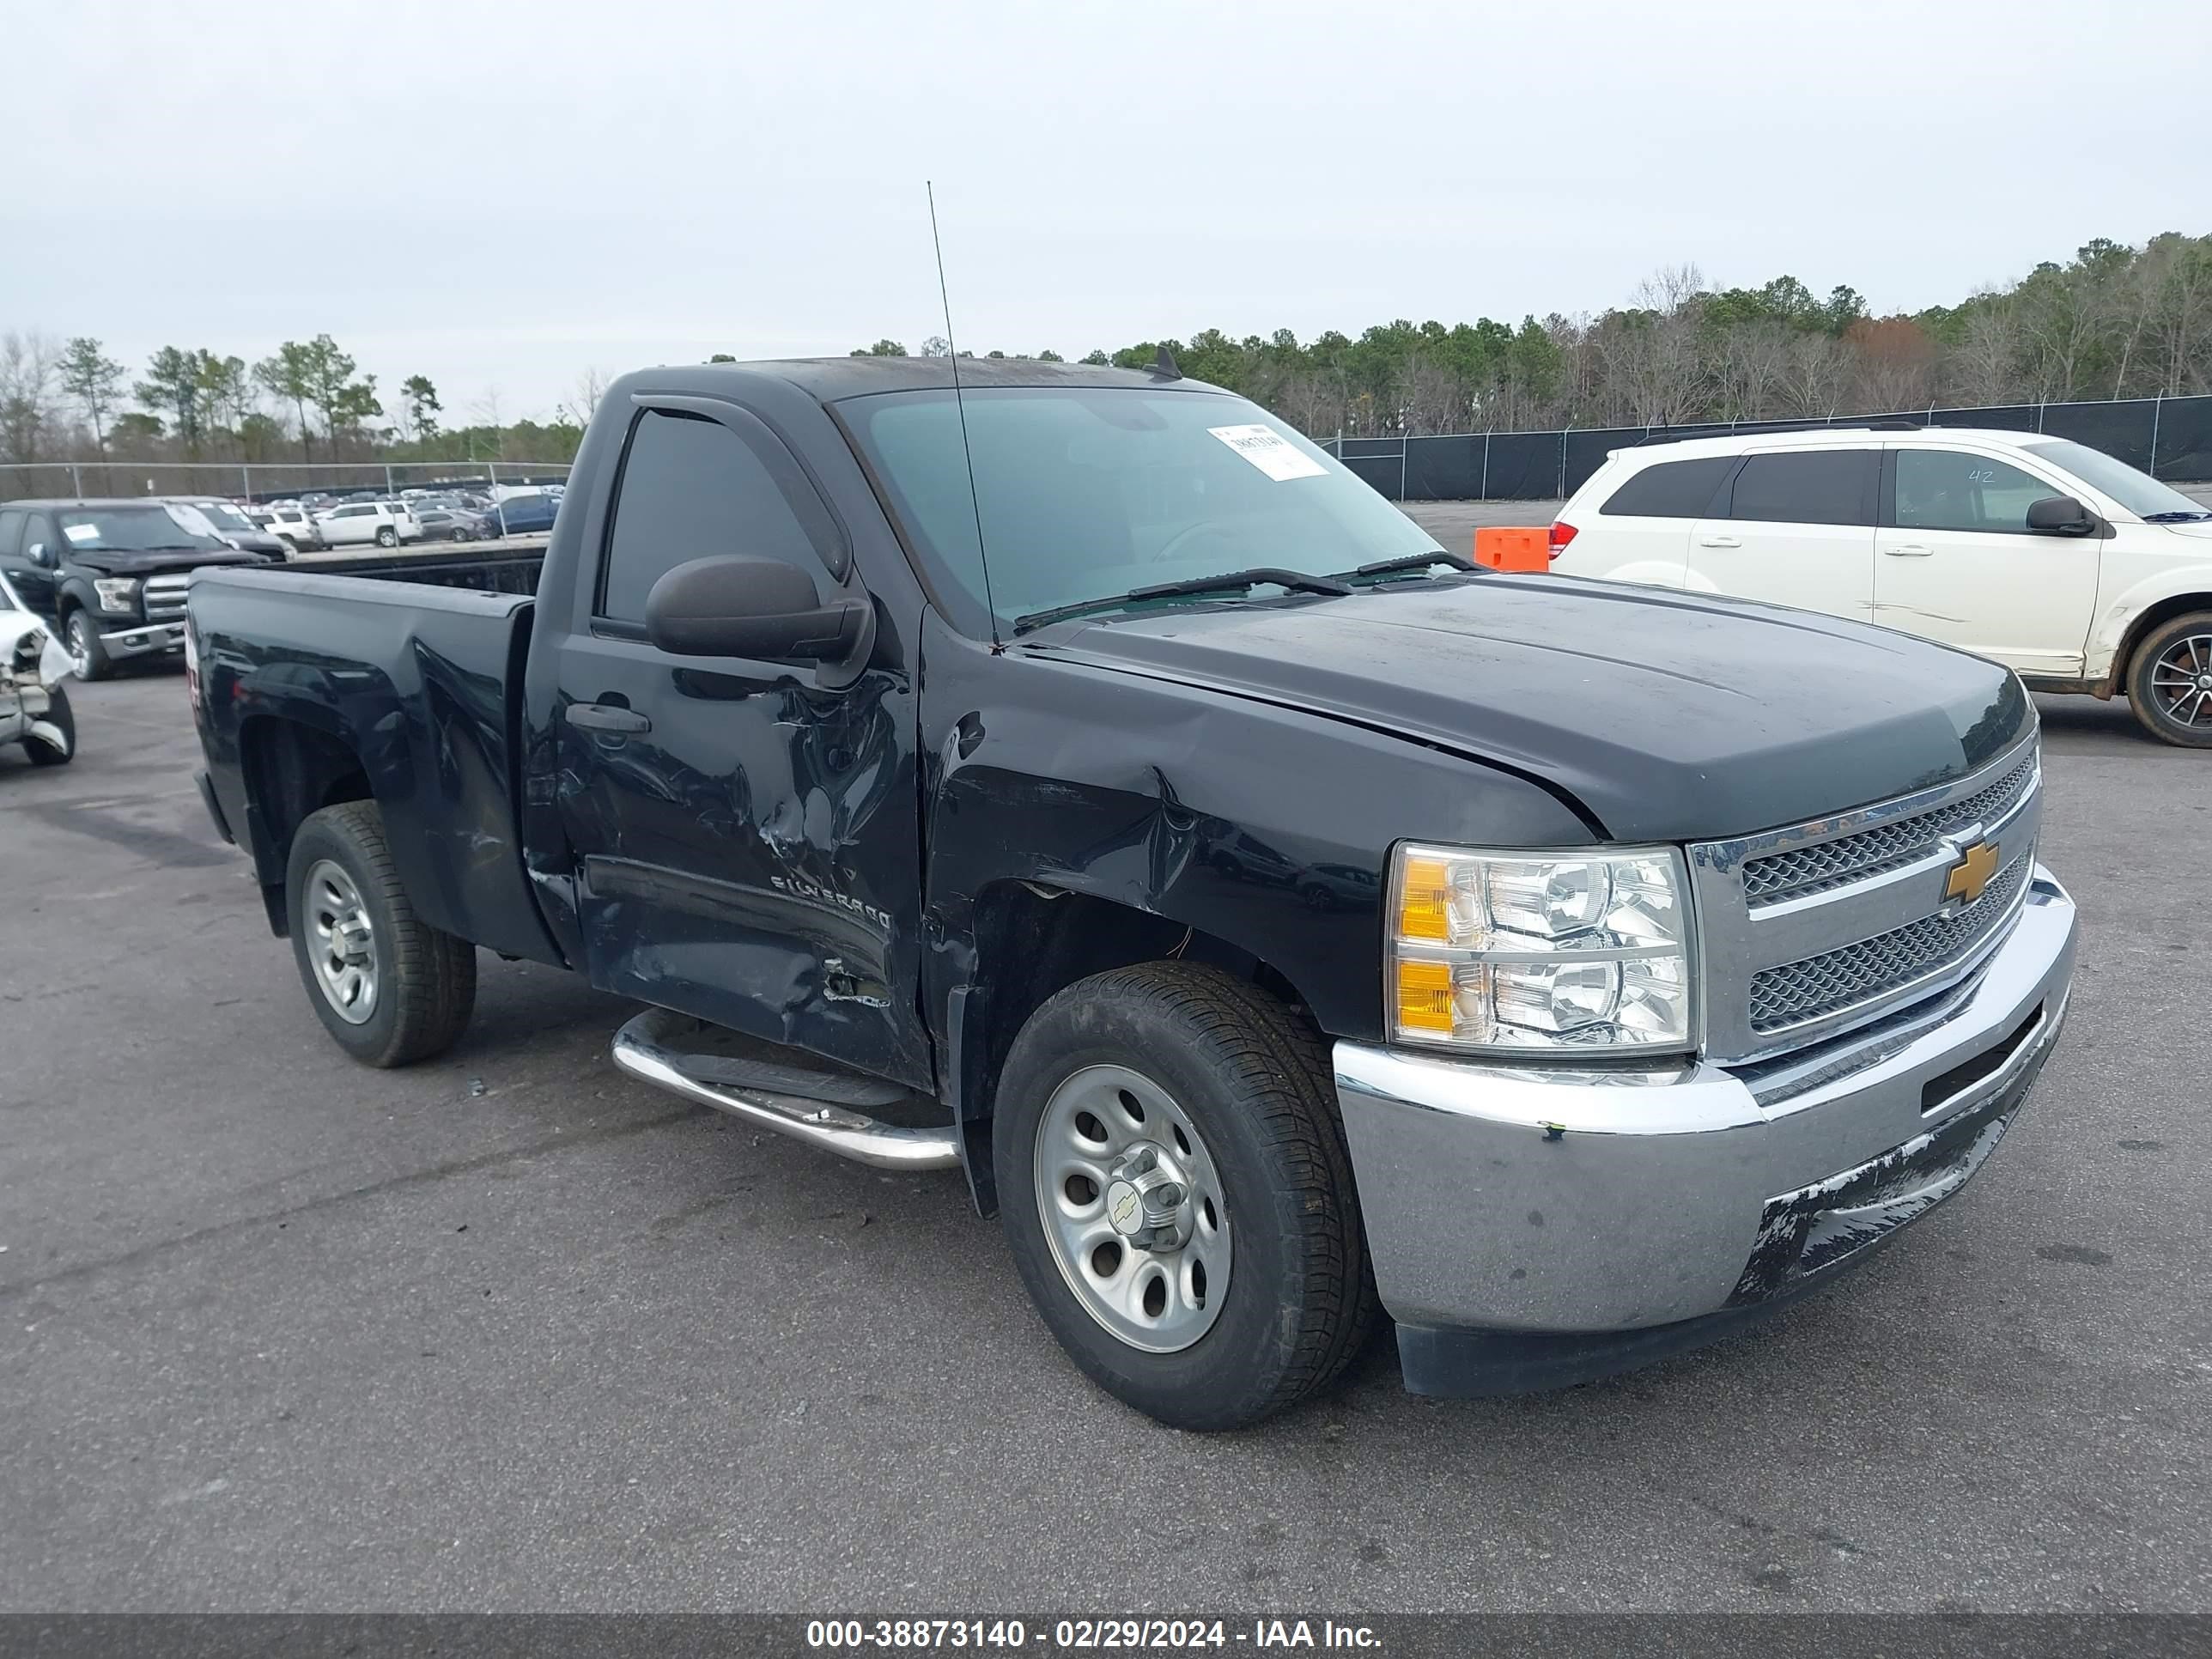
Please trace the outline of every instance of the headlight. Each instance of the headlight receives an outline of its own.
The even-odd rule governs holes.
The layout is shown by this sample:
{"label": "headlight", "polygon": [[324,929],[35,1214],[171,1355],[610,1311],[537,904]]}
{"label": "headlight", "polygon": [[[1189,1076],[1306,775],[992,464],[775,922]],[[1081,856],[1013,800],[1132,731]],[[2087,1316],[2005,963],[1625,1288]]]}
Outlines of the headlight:
{"label": "headlight", "polygon": [[137,578],[97,578],[93,583],[101,610],[112,612],[128,612],[134,609],[138,586]]}
{"label": "headlight", "polygon": [[1397,1041],[1490,1051],[1633,1049],[1682,1051],[1695,1046],[1694,979],[1686,871],[1679,850],[1670,848],[1593,851],[1556,857],[1407,844],[1399,847],[1393,861],[1387,989],[1392,1034]]}

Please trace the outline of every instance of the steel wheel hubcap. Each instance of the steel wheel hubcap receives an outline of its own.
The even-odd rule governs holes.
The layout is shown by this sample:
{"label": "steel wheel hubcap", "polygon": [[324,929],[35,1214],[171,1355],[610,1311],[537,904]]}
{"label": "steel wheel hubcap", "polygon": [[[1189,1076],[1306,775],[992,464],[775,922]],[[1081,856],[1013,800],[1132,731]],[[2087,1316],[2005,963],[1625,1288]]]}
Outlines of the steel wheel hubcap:
{"label": "steel wheel hubcap", "polygon": [[1188,1347],[1212,1328],[1225,1300],[1233,1260],[1229,1221],[1219,1175],[1191,1119],[1158,1084],[1127,1067],[1098,1065],[1074,1073],[1054,1091],[1038,1123],[1033,1183],[1046,1240],[1063,1278],[1086,1313],[1122,1342],[1147,1352],[1170,1352]]}
{"label": "steel wheel hubcap", "polygon": [[323,859],[309,867],[304,885],[305,909],[311,930],[308,949],[319,987],[333,1009],[349,1024],[365,1024],[374,1013],[379,989],[378,957],[374,935],[366,908],[349,874],[336,862]]}
{"label": "steel wheel hubcap", "polygon": [[2187,635],[2170,646],[2152,665],[2151,689],[2162,714],[2182,726],[2212,725],[2212,634]]}

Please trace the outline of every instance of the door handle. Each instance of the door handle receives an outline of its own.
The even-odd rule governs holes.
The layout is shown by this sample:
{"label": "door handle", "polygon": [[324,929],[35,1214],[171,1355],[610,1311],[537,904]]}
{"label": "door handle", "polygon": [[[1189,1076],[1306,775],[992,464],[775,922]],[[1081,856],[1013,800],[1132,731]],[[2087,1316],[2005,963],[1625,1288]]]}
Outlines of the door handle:
{"label": "door handle", "polygon": [[1934,550],[1927,545],[1916,544],[1887,545],[1882,550],[1886,556],[1894,557],[1930,557]]}
{"label": "door handle", "polygon": [[567,708],[565,718],[571,726],[592,732],[621,734],[643,733],[651,730],[651,720],[645,714],[621,706],[599,703],[574,703]]}
{"label": "door handle", "polygon": [[1699,545],[1708,548],[1729,549],[1739,548],[1742,545],[1740,538],[1732,535],[1710,534],[1699,538]]}

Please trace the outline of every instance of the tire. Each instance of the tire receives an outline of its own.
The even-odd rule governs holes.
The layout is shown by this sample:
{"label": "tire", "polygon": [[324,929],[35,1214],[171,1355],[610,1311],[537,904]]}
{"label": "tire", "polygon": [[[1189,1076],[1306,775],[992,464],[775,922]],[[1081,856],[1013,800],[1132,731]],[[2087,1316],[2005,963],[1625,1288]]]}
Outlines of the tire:
{"label": "tire", "polygon": [[[1248,1426],[1328,1387],[1370,1338],[1379,1314],[1348,1155],[1321,1038],[1275,999],[1209,966],[1157,962],[1103,973],[1062,990],[1036,1011],[1013,1042],[998,1089],[993,1143],[1003,1224],[1019,1273],[1043,1321],[1080,1369],[1108,1393],[1170,1426],[1206,1432]],[[1054,1176],[1071,1156],[1059,1124],[1082,1125],[1068,1104],[1118,1098],[1124,1115],[1107,1133],[1158,1134],[1150,1158],[1176,1146],[1190,1231],[1188,1258],[1127,1248],[1117,1235],[1093,1232],[1115,1255],[1114,1279],[1097,1279],[1100,1244],[1064,1244],[1061,1228],[1109,1228],[1129,1194],[1077,1175],[1073,1191]],[[1161,1317],[1198,1333],[1188,1339],[1165,1324],[1167,1351],[1140,1346],[1152,1304],[1147,1276],[1164,1281]],[[1227,1245],[1216,1288],[1194,1277],[1209,1249]],[[1133,1129],[1125,1107],[1136,1090],[1152,1102]],[[1111,1310],[1111,1282],[1145,1291]],[[1127,1337],[1105,1322],[1115,1316],[1138,1329]],[[1128,1164],[1101,1164],[1109,1177]],[[1218,1188],[1219,1212],[1204,1206]],[[1200,1217],[1219,1224],[1209,1238]]]}
{"label": "tire", "polygon": [[377,545],[387,549],[396,548],[398,542],[398,533],[395,528],[387,526],[380,528],[376,532],[374,539]]}
{"label": "tire", "polygon": [[113,672],[112,663],[88,612],[80,608],[70,611],[64,621],[64,643],[79,678],[88,682],[107,678]]}
{"label": "tire", "polygon": [[2197,612],[2168,620],[2140,642],[2130,659],[2127,686],[2130,703],[2140,724],[2160,740],[2181,747],[2212,748],[2212,612]]}
{"label": "tire", "polygon": [[[382,829],[380,811],[373,802],[353,801],[322,809],[303,821],[294,838],[287,871],[287,918],[297,967],[311,1005],[337,1044],[356,1060],[377,1067],[394,1067],[432,1057],[451,1047],[469,1023],[476,990],[475,951],[468,942],[430,927],[418,917],[398,877]],[[338,992],[325,980],[341,952],[323,944],[334,930],[318,927],[317,915],[331,915],[365,927],[368,994],[349,1000],[356,1018],[341,1011]]]}
{"label": "tire", "polygon": [[36,766],[53,766],[65,764],[75,757],[76,739],[73,713],[64,686],[56,685],[49,691],[49,706],[46,719],[63,733],[65,745],[58,749],[34,737],[26,737],[23,745],[30,762]]}
{"label": "tire", "polygon": [[291,537],[287,536],[277,538],[283,544],[283,557],[287,561],[298,558],[301,550],[299,542]]}

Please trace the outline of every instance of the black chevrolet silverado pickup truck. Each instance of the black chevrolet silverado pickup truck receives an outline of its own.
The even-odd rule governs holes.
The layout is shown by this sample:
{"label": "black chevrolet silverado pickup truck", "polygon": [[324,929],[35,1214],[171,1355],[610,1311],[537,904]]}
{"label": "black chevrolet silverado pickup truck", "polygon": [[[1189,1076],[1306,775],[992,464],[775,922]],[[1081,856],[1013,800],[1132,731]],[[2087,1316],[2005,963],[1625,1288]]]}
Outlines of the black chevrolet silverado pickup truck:
{"label": "black chevrolet silverado pickup truck", "polygon": [[1835,1277],[1966,1181],[2010,1124],[2061,1027],[2073,968],[2074,906],[2035,858],[2041,784],[2034,709],[2006,670],[1891,631],[1709,597],[1475,569],[1261,409],[1177,374],[976,361],[873,359],[662,368],[618,380],[592,420],[531,595],[413,581],[404,559],[367,579],[275,569],[201,574],[191,586],[188,655],[210,812],[252,856],[273,930],[291,939],[310,1006],[344,1049],[374,1066],[417,1060],[453,1043],[471,1012],[477,949],[568,967],[647,1006],[613,1038],[620,1067],[694,1099],[879,1167],[963,1170],[979,1211],[998,1214],[1041,1316],[1085,1372],[1125,1401],[1188,1428],[1249,1423],[1329,1383],[1388,1312],[1410,1388],[1455,1394],[1543,1387],[1613,1370],[1729,1330]]}

